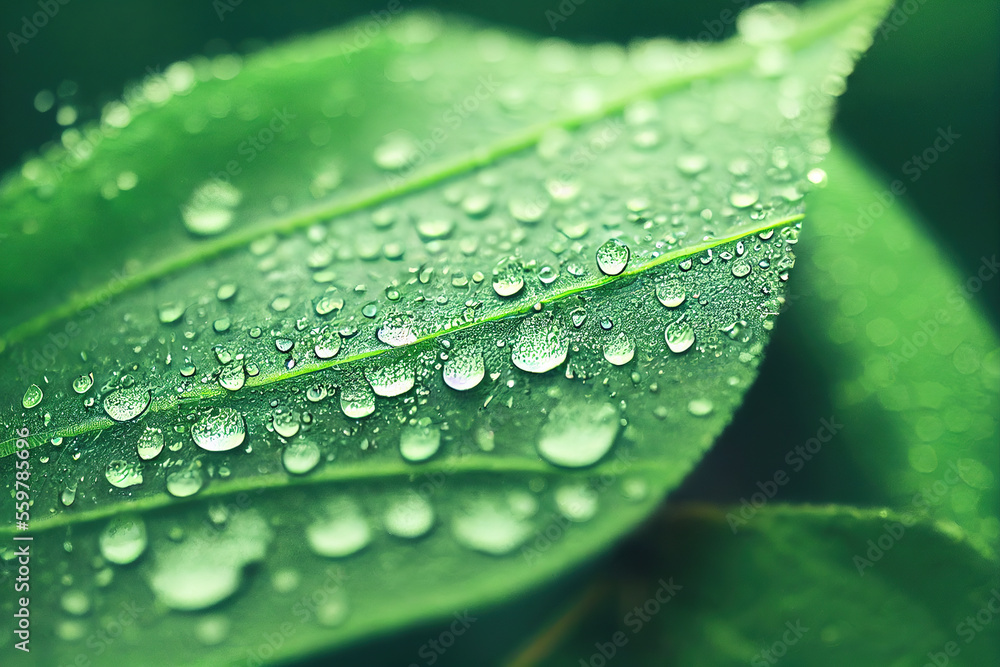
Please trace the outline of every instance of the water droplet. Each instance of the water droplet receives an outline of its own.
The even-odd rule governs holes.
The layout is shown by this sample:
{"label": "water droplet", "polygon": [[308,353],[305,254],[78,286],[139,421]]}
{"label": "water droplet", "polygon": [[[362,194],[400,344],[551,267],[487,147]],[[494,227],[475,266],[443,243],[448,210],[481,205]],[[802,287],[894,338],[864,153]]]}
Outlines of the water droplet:
{"label": "water droplet", "polygon": [[761,45],[783,40],[794,34],[798,22],[799,8],[784,2],[767,2],[747,9],[737,16],[737,31],[748,44]]}
{"label": "water droplet", "polygon": [[670,350],[675,353],[681,353],[689,349],[695,341],[695,334],[693,328],[685,320],[680,320],[667,326],[665,330],[665,340]]}
{"label": "water droplet", "polygon": [[414,332],[411,318],[403,316],[395,316],[384,321],[377,332],[377,337],[380,341],[393,347],[398,347],[416,342],[417,338],[416,333]]}
{"label": "water droplet", "polygon": [[587,521],[595,515],[598,507],[598,493],[585,483],[570,483],[560,486],[555,493],[555,501],[560,512],[568,519],[579,522]]}
{"label": "water droplet", "polygon": [[404,427],[400,437],[400,452],[403,458],[411,462],[420,462],[429,459],[439,450],[441,441],[441,433],[439,427],[432,425],[421,425],[417,424]]}
{"label": "water droplet", "polygon": [[242,388],[245,384],[246,376],[243,363],[236,363],[227,365],[223,367],[219,376],[219,384],[228,390],[232,391],[236,391]]}
{"label": "water droplet", "polygon": [[453,389],[461,391],[472,389],[480,383],[485,375],[484,357],[479,347],[474,345],[468,345],[463,347],[459,347],[450,353],[448,360],[444,364],[442,373],[445,384]]}
{"label": "water droplet", "polygon": [[228,598],[238,590],[242,581],[243,569],[246,565],[263,559],[273,534],[266,521],[251,509],[234,515],[225,528],[219,531],[201,531],[198,539],[185,541],[177,544],[165,543],[157,550],[155,565],[149,572],[149,584],[159,602],[172,609],[183,611],[194,611],[208,608]]}
{"label": "water droplet", "polygon": [[365,376],[377,396],[390,397],[401,395],[413,388],[415,381],[415,368],[413,364],[405,359],[394,363],[375,363],[365,370]]}
{"label": "water droplet", "polygon": [[655,292],[656,297],[663,306],[671,308],[675,308],[681,305],[686,299],[686,295],[682,286],[675,281],[656,284]]}
{"label": "water droplet", "polygon": [[414,139],[404,132],[400,131],[387,135],[384,141],[375,148],[373,155],[373,159],[376,165],[384,170],[395,171],[403,169],[420,155],[420,150]]}
{"label": "water droplet", "polygon": [[337,355],[341,348],[342,344],[342,339],[340,334],[334,330],[322,332],[316,342],[314,348],[314,352],[319,359],[328,359]]}
{"label": "water droplet", "polygon": [[610,239],[598,248],[596,255],[598,267],[602,273],[611,276],[619,275],[625,268],[629,260],[630,255],[630,251],[627,245],[618,239]]}
{"label": "water droplet", "polygon": [[82,616],[87,614],[91,608],[91,600],[83,590],[68,590],[61,596],[61,606],[66,613],[76,616]]}
{"label": "water droplet", "polygon": [[278,352],[287,353],[291,351],[294,347],[294,341],[287,338],[276,338],[275,341],[275,346]]}
{"label": "water droplet", "polygon": [[31,384],[26,390],[22,400],[22,406],[26,409],[31,409],[38,405],[42,399],[43,395],[42,390],[35,384]]}
{"label": "water droplet", "polygon": [[339,498],[326,503],[321,512],[321,517],[311,522],[306,529],[306,535],[309,546],[317,555],[332,558],[344,557],[358,552],[371,542],[371,529],[360,508],[354,501],[347,498]]}
{"label": "water droplet", "polygon": [[531,534],[531,524],[515,516],[510,509],[498,502],[481,499],[473,502],[455,514],[452,520],[451,527],[456,541],[467,548],[491,555],[498,556],[510,553],[523,543]]}
{"label": "water droplet", "polygon": [[145,551],[148,543],[146,527],[142,519],[138,516],[125,515],[113,518],[102,532],[99,538],[99,546],[102,556],[110,562],[121,565],[132,563]]}
{"label": "water droplet", "polygon": [[168,302],[160,305],[157,312],[159,321],[164,324],[171,324],[180,320],[185,311],[185,307],[182,303],[174,302]]}
{"label": "water droplet", "polygon": [[453,220],[446,218],[425,218],[417,221],[416,226],[417,232],[423,240],[427,241],[445,238],[451,234],[454,229],[455,224]]}
{"label": "water droplet", "polygon": [[706,156],[699,154],[683,154],[677,158],[677,167],[680,172],[689,176],[694,176],[700,173],[706,169],[708,165],[708,160]]}
{"label": "water droplet", "polygon": [[738,278],[742,278],[747,276],[751,271],[751,265],[747,262],[736,262],[732,267],[731,271],[733,275]]}
{"label": "water droplet", "polygon": [[246,434],[245,422],[242,414],[231,408],[213,408],[193,425],[191,429],[191,435],[195,443],[201,448],[208,451],[227,451],[239,446],[244,442]]}
{"label": "water droplet", "polygon": [[714,408],[712,401],[708,399],[700,398],[702,399],[693,399],[688,404],[688,409],[691,414],[695,416],[705,416],[711,413]]}
{"label": "water droplet", "polygon": [[75,501],[77,490],[77,483],[73,483],[68,485],[62,492],[60,498],[63,505],[67,507],[71,506]]}
{"label": "water droplet", "polygon": [[433,527],[435,516],[433,508],[425,498],[414,492],[408,492],[392,502],[384,514],[383,521],[386,532],[397,537],[408,538],[417,538],[427,533]]}
{"label": "water droplet", "polygon": [[344,383],[340,393],[340,407],[347,418],[358,419],[371,415],[375,409],[375,395],[370,386],[358,377]]}
{"label": "water droplet", "polygon": [[105,475],[109,483],[118,488],[126,488],[143,483],[143,478],[141,469],[138,463],[116,459],[109,462],[105,471]]}
{"label": "water droplet", "polygon": [[103,407],[107,415],[117,421],[122,422],[134,419],[144,413],[151,403],[151,390],[137,387],[128,387],[120,389],[109,394],[103,399]]}
{"label": "water droplet", "polygon": [[166,488],[168,492],[175,497],[182,498],[188,497],[197,493],[202,487],[204,483],[204,477],[199,468],[194,465],[190,465],[184,469],[179,470],[169,474],[166,479]]}
{"label": "water droplet", "polygon": [[558,270],[548,265],[544,265],[538,272],[538,278],[543,284],[548,285],[554,282],[558,278],[559,274]]}
{"label": "water droplet", "polygon": [[212,179],[201,184],[193,193],[187,204],[182,207],[182,216],[186,227],[191,233],[201,236],[209,236],[219,234],[231,225],[233,217],[233,209],[242,201],[242,193],[235,186],[220,179]]}
{"label": "water droplet", "polygon": [[75,392],[79,394],[85,394],[94,384],[93,373],[90,373],[86,375],[81,375],[74,379],[72,385]]}
{"label": "water droplet", "polygon": [[543,373],[553,369],[565,361],[568,353],[568,341],[554,323],[542,317],[535,316],[526,320],[520,325],[517,336],[512,345],[511,360],[516,367],[527,372]]}
{"label": "water droplet", "polygon": [[606,360],[611,363],[618,366],[626,364],[633,359],[635,351],[635,345],[632,339],[623,332],[618,332],[604,347],[603,353]]}
{"label": "water droplet", "polygon": [[523,272],[523,268],[519,260],[515,257],[507,257],[499,261],[493,270],[493,288],[498,295],[503,297],[512,296],[520,292],[524,285]]}
{"label": "water droplet", "polygon": [[577,308],[570,312],[571,321],[574,327],[578,328],[582,326],[586,321],[587,315],[586,311],[582,308]]}
{"label": "water droplet", "polygon": [[543,458],[556,465],[568,467],[582,467],[594,464],[610,450],[620,427],[620,422],[617,410],[609,403],[591,404],[560,402],[552,410],[548,419],[542,427],[538,443],[538,451]]}
{"label": "water droplet", "polygon": [[140,436],[137,442],[137,453],[142,460],[149,460],[155,458],[162,450],[164,446],[164,438],[161,429],[153,427],[147,427]]}
{"label": "water droplet", "polygon": [[311,441],[300,440],[286,446],[282,454],[282,462],[284,467],[290,474],[303,475],[314,469],[318,464],[321,458],[321,453],[319,447]]}
{"label": "water droplet", "polygon": [[745,208],[751,206],[757,202],[759,198],[759,194],[756,190],[750,189],[748,190],[737,190],[732,192],[729,197],[729,201],[731,205],[737,208]]}
{"label": "water droplet", "polygon": [[344,299],[338,296],[331,294],[326,294],[317,301],[314,308],[317,315],[324,316],[334,312],[339,312],[345,305]]}
{"label": "water droplet", "polygon": [[300,416],[298,412],[290,411],[276,413],[273,417],[273,426],[276,432],[283,437],[288,438],[294,437],[300,431]]}
{"label": "water droplet", "polygon": [[509,210],[511,214],[516,220],[525,224],[534,224],[541,220],[548,208],[548,204],[547,200],[543,198],[531,199],[519,197],[515,197],[509,201]]}

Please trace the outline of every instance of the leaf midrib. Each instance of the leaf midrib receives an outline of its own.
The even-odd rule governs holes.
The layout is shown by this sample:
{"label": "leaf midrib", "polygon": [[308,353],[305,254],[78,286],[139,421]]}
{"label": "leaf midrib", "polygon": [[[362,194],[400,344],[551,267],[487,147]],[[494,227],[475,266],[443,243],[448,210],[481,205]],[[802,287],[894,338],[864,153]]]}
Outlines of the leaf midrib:
{"label": "leaf midrib", "polygon": [[[286,216],[201,244],[197,250],[165,261],[73,297],[56,307],[9,330],[0,340],[0,353],[7,347],[43,330],[51,324],[108,299],[192,265],[245,245],[260,237],[275,233],[286,233],[319,221],[333,219],[428,187],[448,178],[468,172],[535,145],[546,132],[559,128],[573,129],[621,111],[630,103],[647,96],[660,96],[700,79],[712,78],[749,69],[754,64],[757,51],[735,37],[714,47],[714,52],[706,56],[707,62],[696,68],[675,72],[639,85],[633,90],[610,100],[594,111],[567,115],[559,119],[537,124],[496,142],[491,148],[475,150],[431,168],[419,171],[407,178],[397,188],[375,187],[365,190],[355,198],[307,207]],[[871,0],[852,0],[848,2],[827,5],[815,10],[810,22],[801,26],[785,43],[793,51],[812,45],[816,36],[828,34],[851,23],[862,11],[871,9]]]}

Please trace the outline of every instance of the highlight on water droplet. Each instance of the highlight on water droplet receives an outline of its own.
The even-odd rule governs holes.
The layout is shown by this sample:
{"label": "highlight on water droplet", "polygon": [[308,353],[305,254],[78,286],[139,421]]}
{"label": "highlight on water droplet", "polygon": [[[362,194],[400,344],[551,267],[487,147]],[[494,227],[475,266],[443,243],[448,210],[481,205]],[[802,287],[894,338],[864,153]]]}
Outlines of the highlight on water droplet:
{"label": "highlight on water droplet", "polygon": [[153,427],[147,427],[140,436],[137,442],[137,453],[142,460],[149,460],[155,458],[162,450],[164,446],[164,438],[161,429]]}
{"label": "highlight on water droplet", "polygon": [[386,532],[397,537],[412,539],[423,536],[433,527],[435,520],[435,513],[429,501],[421,495],[413,491],[407,491],[391,501],[383,516],[383,524]]}
{"label": "highlight on water droplet", "polygon": [[143,483],[143,477],[141,469],[137,462],[129,462],[119,459],[114,459],[109,462],[106,468],[105,473],[106,478],[111,485],[123,489]]}

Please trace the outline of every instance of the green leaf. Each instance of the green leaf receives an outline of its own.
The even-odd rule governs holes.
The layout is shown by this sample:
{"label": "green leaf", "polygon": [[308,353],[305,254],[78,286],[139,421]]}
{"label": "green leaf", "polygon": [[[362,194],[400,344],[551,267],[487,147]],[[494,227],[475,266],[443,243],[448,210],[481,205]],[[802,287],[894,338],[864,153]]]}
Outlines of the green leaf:
{"label": "green leaf", "polygon": [[1000,653],[998,635],[992,628],[1000,599],[1000,585],[994,563],[983,558],[967,540],[947,526],[881,510],[856,510],[851,508],[768,506],[734,536],[723,509],[704,506],[681,507],[657,526],[659,550],[646,554],[651,577],[641,586],[622,584],[619,597],[581,626],[545,665],[576,666],[604,648],[624,664],[768,665],[783,662],[790,664],[871,666],[925,664],[992,665]]}
{"label": "green leaf", "polygon": [[[108,619],[131,613],[123,636],[100,647],[105,660],[165,664],[243,663],[305,654],[510,596],[594,556],[642,519],[686,474],[727,423],[753,378],[782,297],[812,170],[830,145],[826,134],[832,103],[885,2],[823,4],[806,13],[766,5],[743,18],[740,39],[712,48],[654,40],[623,49],[526,40],[427,14],[401,15],[358,51],[353,28],[239,58],[192,59],[142,83],[140,95],[105,109],[91,154],[50,149],[7,178],[0,195],[5,264],[15,270],[4,290],[3,424],[31,434],[0,443],[4,475],[13,480],[16,449],[29,453],[34,606],[54,622],[35,627],[36,653],[49,664],[88,654]],[[156,637],[197,637],[161,652]]]}
{"label": "green leaf", "polygon": [[[868,173],[845,147],[836,145],[824,164],[830,184],[811,196],[806,252],[797,270],[797,298],[786,322],[825,374],[817,381],[831,389],[837,420],[845,425],[837,440],[850,448],[864,475],[886,492],[885,501],[906,514],[956,522],[986,554],[1000,554],[1000,497],[997,493],[1000,465],[995,448],[1000,435],[996,416],[1000,407],[1000,340],[970,299],[986,280],[995,280],[998,267],[996,254],[985,254],[978,275],[962,275],[951,267],[921,222],[892,190],[892,181]],[[913,187],[908,179],[900,178],[895,189]]]}

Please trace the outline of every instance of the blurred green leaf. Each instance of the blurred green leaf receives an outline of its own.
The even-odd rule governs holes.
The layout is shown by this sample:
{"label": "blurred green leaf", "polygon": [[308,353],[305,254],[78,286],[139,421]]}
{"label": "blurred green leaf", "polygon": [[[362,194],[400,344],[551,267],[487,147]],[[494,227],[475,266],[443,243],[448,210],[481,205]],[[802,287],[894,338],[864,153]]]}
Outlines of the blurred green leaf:
{"label": "blurred green leaf", "polygon": [[656,546],[647,556],[645,568],[653,572],[642,585],[623,581],[618,598],[585,621],[544,664],[574,666],[616,661],[626,664],[771,665],[775,664],[889,666],[933,664],[992,665],[1000,653],[998,635],[991,627],[1000,611],[1000,583],[993,563],[983,558],[969,541],[947,526],[881,510],[862,510],[840,507],[769,506],[762,508],[751,524],[734,533],[727,518],[739,508],[724,509],[706,506],[680,506],[646,532]]}
{"label": "blurred green leaf", "polygon": [[[30,431],[34,611],[59,620],[34,630],[40,665],[88,660],[158,664],[246,664],[307,654],[512,596],[599,553],[643,518],[686,474],[730,418],[755,374],[784,291],[805,193],[826,150],[830,109],[884,2],[824,4],[804,15],[769,5],[746,16],[741,39],[713,48],[651,40],[622,50],[526,40],[426,14],[399,16],[362,41],[356,27],[263,52],[244,62],[229,56],[178,64],[142,83],[140,95],[107,107],[87,156],[70,133],[69,146],[30,161],[2,187],[4,260],[15,272],[3,288],[5,426]],[[1,443],[5,473],[13,480],[16,439]],[[110,619],[126,617],[120,637],[102,638]],[[160,637],[196,637],[160,652]]]}
{"label": "blurred green leaf", "polygon": [[1000,341],[971,299],[986,281],[997,279],[997,254],[985,253],[977,275],[963,275],[954,270],[898,193],[910,181],[885,181],[865,170],[846,148],[837,144],[822,167],[829,173],[829,186],[812,194],[804,239],[808,249],[796,269],[795,297],[784,325],[794,328],[805,352],[818,361],[826,376],[816,379],[833,393],[836,419],[846,426],[837,437],[837,446],[850,447],[862,474],[884,490],[898,512],[956,522],[985,553],[996,555],[1000,530],[1000,461],[997,456],[1000,397]]}

